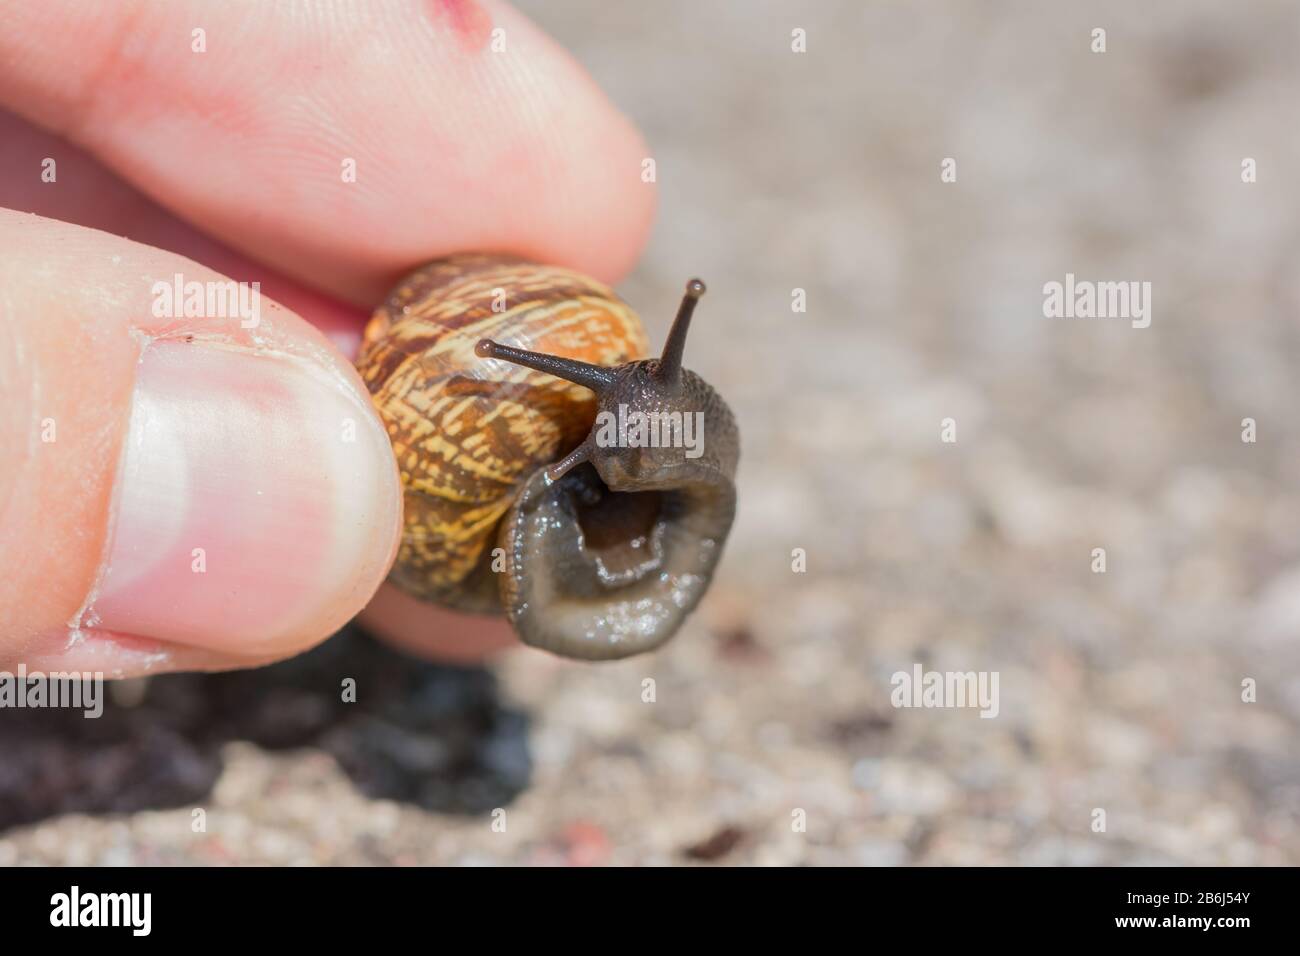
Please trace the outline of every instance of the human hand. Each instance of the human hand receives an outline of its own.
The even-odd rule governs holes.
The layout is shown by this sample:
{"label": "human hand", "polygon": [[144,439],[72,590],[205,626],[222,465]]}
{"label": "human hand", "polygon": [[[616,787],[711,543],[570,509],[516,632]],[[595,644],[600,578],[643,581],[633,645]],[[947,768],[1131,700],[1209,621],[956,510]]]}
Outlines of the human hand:
{"label": "human hand", "polygon": [[[513,642],[503,621],[450,614],[380,585],[396,550],[402,500],[388,440],[351,363],[364,321],[398,275],[422,262],[461,250],[503,251],[572,266],[611,283],[629,269],[650,230],[654,187],[640,181],[643,141],[570,58],[521,15],[499,2],[215,6],[191,0],[86,6],[70,0],[0,2],[0,137],[0,668],[101,671],[114,677],[181,669],[253,666],[292,655],[327,637],[360,610],[369,629],[416,652],[464,659]],[[172,284],[256,280],[263,294],[256,327],[243,317],[156,315],[155,283]]]}

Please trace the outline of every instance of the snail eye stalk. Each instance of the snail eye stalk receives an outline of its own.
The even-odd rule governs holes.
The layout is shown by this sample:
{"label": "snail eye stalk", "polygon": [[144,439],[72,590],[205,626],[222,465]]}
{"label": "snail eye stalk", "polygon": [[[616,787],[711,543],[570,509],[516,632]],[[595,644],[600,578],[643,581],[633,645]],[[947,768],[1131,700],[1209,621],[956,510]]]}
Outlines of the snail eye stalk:
{"label": "snail eye stalk", "polygon": [[583,362],[578,360],[529,351],[500,344],[488,339],[482,339],[475,345],[475,353],[480,357],[498,359],[553,375],[570,382],[586,387],[599,394],[615,381],[615,369]]}
{"label": "snail eye stalk", "polygon": [[664,347],[657,369],[657,378],[666,384],[674,384],[679,380],[685,344],[692,316],[699,299],[706,291],[705,285],[698,277],[688,281],[677,315]]}

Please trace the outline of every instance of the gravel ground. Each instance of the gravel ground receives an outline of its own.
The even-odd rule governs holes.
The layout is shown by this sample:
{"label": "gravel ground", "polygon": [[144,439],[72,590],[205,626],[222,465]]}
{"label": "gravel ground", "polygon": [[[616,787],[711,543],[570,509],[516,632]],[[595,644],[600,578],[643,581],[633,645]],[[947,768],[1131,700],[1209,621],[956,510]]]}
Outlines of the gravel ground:
{"label": "gravel ground", "polygon": [[[1295,135],[1300,9],[1289,3],[878,3],[533,3],[522,5],[574,52],[650,137],[663,199],[654,244],[624,290],[661,341],[683,279],[697,273],[710,283],[692,335],[690,363],[731,400],[742,426],[741,512],[716,588],[675,643],[652,657],[592,667],[519,651],[482,672],[416,665],[349,633],[304,658],[253,674],[156,678],[136,707],[114,706],[98,727],[0,719],[0,863],[1300,864],[1300,423],[1293,411],[1300,314],[1300,139]],[[1043,284],[1066,277],[1152,282],[1152,322],[1043,318]],[[894,709],[889,678],[919,663],[927,669],[998,672],[1001,696],[994,720],[969,709]],[[360,676],[357,705],[337,703],[339,676]],[[1107,29],[1107,53],[1089,52],[1091,28]],[[1258,161],[1258,183],[1241,182],[1242,158]],[[944,157],[957,159],[957,183],[939,181]],[[793,28],[807,30],[807,53],[790,52]],[[1242,418],[1257,421],[1258,441],[1242,442]],[[1092,573],[1093,548],[1106,549],[1106,573]],[[807,312],[791,312],[794,288],[806,289]],[[941,442],[942,419],[955,420],[956,442]],[[807,552],[807,573],[790,570],[797,548]],[[206,832],[193,833],[194,808],[206,810]]]}

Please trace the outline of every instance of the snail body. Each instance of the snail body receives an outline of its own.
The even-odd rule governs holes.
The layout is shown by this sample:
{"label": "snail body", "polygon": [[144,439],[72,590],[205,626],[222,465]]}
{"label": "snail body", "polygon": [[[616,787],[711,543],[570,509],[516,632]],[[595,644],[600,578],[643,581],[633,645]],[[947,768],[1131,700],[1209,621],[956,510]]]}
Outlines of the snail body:
{"label": "snail body", "polygon": [[[647,358],[647,337],[636,314],[607,287],[574,271],[502,256],[464,255],[428,264],[399,283],[367,325],[358,365],[392,441],[404,490],[403,536],[390,581],[420,598],[470,612],[506,614],[524,642],[567,656],[605,660],[647,651],[671,637],[705,592],[734,517],[738,432],[727,405],[701,377],[680,366],[686,331],[704,284],[692,280],[661,359]],[[699,440],[693,448],[670,442],[646,446],[646,433],[610,428],[636,411],[665,422],[698,422]]]}

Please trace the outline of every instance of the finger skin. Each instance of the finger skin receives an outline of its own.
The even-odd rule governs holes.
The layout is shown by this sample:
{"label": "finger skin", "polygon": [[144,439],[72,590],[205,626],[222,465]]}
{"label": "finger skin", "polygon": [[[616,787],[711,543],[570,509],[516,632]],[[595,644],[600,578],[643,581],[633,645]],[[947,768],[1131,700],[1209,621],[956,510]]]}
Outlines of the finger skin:
{"label": "finger skin", "polygon": [[[0,665],[86,665],[114,676],[173,669],[245,666],[288,656],[328,636],[359,610],[378,588],[394,556],[400,528],[400,488],[387,439],[356,371],[315,328],[272,302],[263,301],[258,327],[243,329],[238,318],[155,317],[155,283],[182,273],[186,280],[220,281],[223,277],[187,260],[96,231],[0,210],[0,457],[7,465],[0,473]],[[356,436],[345,449],[330,446],[340,419],[351,418]],[[191,564],[192,544],[207,545],[211,567]],[[119,630],[113,620],[139,624]],[[174,446],[183,454],[158,456]]]}
{"label": "finger skin", "polygon": [[[0,111],[0,207],[24,210],[108,231],[198,260],[233,278],[261,282],[264,293],[312,321],[346,357],[354,359],[368,314],[269,270],[183,222],[122,181],[82,150],[12,115]],[[361,622],[371,633],[420,657],[462,663],[480,660],[502,650],[520,646],[505,619],[460,615],[412,598],[385,584],[361,614]],[[43,157],[58,156],[58,178],[55,184],[42,183],[39,174]],[[77,650],[86,669],[102,669],[103,649],[87,648]],[[39,661],[29,655],[28,666],[70,665],[61,640],[53,653],[56,660]],[[220,666],[222,660],[215,656],[205,666]]]}
{"label": "finger skin", "polygon": [[[123,177],[175,212],[209,230],[233,247],[361,307],[373,306],[401,272],[435,257],[469,249],[497,249],[578,268],[612,282],[629,269],[646,238],[654,213],[654,186],[640,177],[645,143],[566,53],[517,12],[499,2],[326,2],[310,4],[214,4],[182,0],[86,5],[75,0],[1,0],[0,103],[89,149]],[[205,53],[193,51],[193,30],[204,29]],[[348,161],[355,161],[355,182],[345,181]]]}
{"label": "finger skin", "polygon": [[360,614],[359,621],[368,632],[414,655],[438,661],[461,663],[477,662],[506,650],[515,650],[523,647],[513,629],[504,618],[466,615],[424,602],[386,582]]}
{"label": "finger skin", "polygon": [[[198,260],[235,279],[261,282],[264,293],[312,321],[346,357],[354,359],[368,314],[269,270],[183,222],[122,181],[83,151],[9,113],[0,112],[0,207],[20,209],[108,231]],[[361,622],[371,633],[420,657],[462,663],[480,660],[502,650],[519,646],[513,631],[502,618],[468,617],[416,600],[385,584],[361,614]],[[104,658],[121,655],[122,650],[85,647],[76,651],[85,670],[103,669]],[[28,667],[71,666],[61,638],[48,660],[28,654]],[[43,157],[58,156],[57,184],[42,183],[39,174]],[[220,655],[200,662],[197,649],[186,651],[195,666],[222,666]]]}
{"label": "finger skin", "polygon": [[[261,264],[172,214],[110,171],[86,151],[45,130],[39,129],[11,112],[0,110],[0,206],[101,230],[189,258],[238,281],[259,282],[263,293],[319,327],[343,354],[355,358],[369,310],[350,305]],[[53,182],[41,177],[47,160],[55,161]]]}

